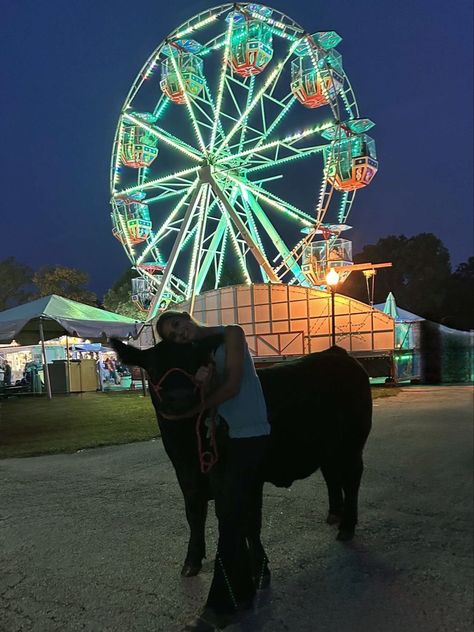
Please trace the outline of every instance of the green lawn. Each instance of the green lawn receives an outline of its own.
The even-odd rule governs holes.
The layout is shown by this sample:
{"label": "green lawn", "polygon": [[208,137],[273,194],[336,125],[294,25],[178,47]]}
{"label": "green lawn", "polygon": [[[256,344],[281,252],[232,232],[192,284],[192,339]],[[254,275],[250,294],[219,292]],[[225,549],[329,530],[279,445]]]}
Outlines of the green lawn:
{"label": "green lawn", "polygon": [[49,402],[46,397],[19,396],[0,401],[0,458],[63,452],[74,452],[80,449],[115,444],[126,443],[150,439],[160,435],[150,397],[144,397],[136,392],[96,393],[87,393],[75,395],[57,395]]}
{"label": "green lawn", "polygon": [[[45,397],[21,396],[0,400],[0,458],[22,457],[35,455],[73,452],[85,448],[147,440],[159,436],[159,432],[150,398],[144,397],[136,392],[88,393],[77,395],[56,395],[50,402]],[[376,387],[372,389],[374,398],[397,395],[399,389],[393,388]]]}

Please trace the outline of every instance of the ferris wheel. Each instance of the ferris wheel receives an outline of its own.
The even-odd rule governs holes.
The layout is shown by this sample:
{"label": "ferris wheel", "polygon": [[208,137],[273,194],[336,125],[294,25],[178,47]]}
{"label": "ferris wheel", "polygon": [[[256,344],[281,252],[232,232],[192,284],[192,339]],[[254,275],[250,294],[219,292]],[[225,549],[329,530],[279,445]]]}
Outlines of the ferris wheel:
{"label": "ferris wheel", "polygon": [[110,181],[113,231],[140,277],[141,291],[136,293],[139,304],[148,309],[152,296],[154,311],[172,302],[191,300],[202,291],[227,284],[230,277],[236,282],[295,283],[308,286],[318,283],[307,264],[312,244],[321,233],[334,245],[346,223],[357,190],[370,183],[378,168],[374,140],[365,133],[374,125],[369,119],[360,117],[356,99],[336,47],[342,39],[334,30],[310,34],[289,17],[269,7],[257,4],[223,4],[198,14],[170,33],[149,57],[131,87],[120,115],[113,146]]}

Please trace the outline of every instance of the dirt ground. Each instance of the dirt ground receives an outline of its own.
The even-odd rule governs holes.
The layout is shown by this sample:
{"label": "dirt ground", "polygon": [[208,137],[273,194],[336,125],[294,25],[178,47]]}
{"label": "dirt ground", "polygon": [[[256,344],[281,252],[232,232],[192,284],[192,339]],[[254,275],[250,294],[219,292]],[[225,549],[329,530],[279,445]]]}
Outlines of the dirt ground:
{"label": "dirt ground", "polygon": [[[266,486],[263,537],[272,564],[272,588],[259,594],[256,610],[228,632],[469,632],[472,628],[473,549],[472,388],[465,386],[405,388],[398,396],[375,401],[374,429],[368,441],[360,503],[360,523],[353,543],[336,543],[334,528],[325,525],[326,493],[319,473],[287,490]],[[211,512],[208,527],[208,560],[198,578],[184,579],[179,576],[188,534],[179,489],[160,440],[84,451],[75,454],[0,460],[0,631],[71,632],[75,630],[105,632],[178,632],[204,601],[210,582],[217,524]]]}

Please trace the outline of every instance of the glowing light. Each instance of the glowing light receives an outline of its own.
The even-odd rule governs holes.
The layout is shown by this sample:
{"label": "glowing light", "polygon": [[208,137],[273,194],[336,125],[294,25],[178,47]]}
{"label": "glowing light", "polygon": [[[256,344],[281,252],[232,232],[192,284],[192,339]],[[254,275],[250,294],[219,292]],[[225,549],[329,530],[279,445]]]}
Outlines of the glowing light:
{"label": "glowing light", "polygon": [[326,281],[329,287],[336,287],[339,282],[340,276],[337,271],[333,268],[332,267],[326,276]]}

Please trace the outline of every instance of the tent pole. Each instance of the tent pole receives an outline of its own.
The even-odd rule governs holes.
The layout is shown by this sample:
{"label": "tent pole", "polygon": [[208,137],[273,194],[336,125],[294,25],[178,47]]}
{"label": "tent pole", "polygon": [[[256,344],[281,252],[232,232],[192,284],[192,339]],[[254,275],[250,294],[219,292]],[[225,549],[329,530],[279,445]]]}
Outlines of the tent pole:
{"label": "tent pole", "polygon": [[41,343],[43,356],[43,370],[45,381],[48,399],[51,400],[52,398],[50,378],[48,365],[47,360],[45,346],[44,333],[42,319],[40,316],[39,325],[39,330],[41,339]]}
{"label": "tent pole", "polygon": [[67,334],[66,337],[66,350],[67,370],[67,385],[68,393],[72,392],[71,391],[70,369],[70,361],[69,342]]}

